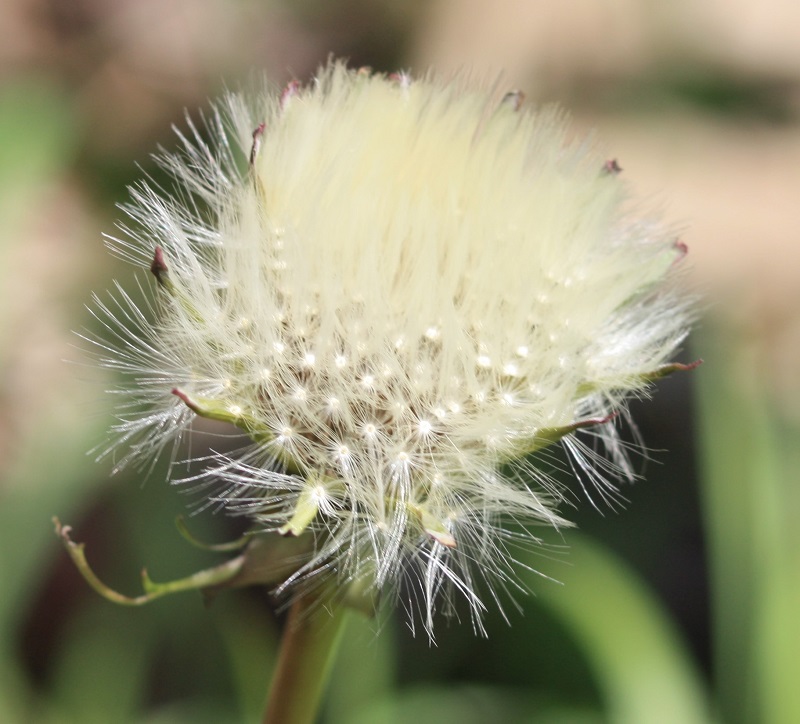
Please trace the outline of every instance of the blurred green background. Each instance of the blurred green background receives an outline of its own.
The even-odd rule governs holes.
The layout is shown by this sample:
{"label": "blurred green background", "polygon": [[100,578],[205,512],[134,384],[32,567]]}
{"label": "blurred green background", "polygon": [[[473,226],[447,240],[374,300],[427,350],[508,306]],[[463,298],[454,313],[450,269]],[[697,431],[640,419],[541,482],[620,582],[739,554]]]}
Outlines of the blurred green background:
{"label": "blurred green background", "polygon": [[[336,0],[203,0],[1,0],[0,5],[0,651],[0,722],[219,722],[257,721],[282,624],[264,591],[229,592],[206,608],[199,595],[183,594],[140,609],[120,609],[96,596],[78,575],[52,532],[51,515],[73,525],[94,567],[108,583],[133,595],[142,564],[157,581],[181,576],[220,560],[184,544],[172,522],[192,501],[163,482],[165,471],[111,476],[112,461],[97,463],[85,452],[103,442],[111,419],[105,375],[89,366],[74,331],[93,325],[84,305],[115,278],[130,282],[134,273],[106,254],[100,233],[113,231],[126,186],[154,170],[150,154],[158,145],[173,146],[171,127],[220,92],[264,72],[278,87],[293,77],[305,80],[331,52],[380,71],[467,68],[477,76],[524,89],[529,103],[557,101],[571,109],[578,131],[594,129],[636,193],[662,206],[691,249],[692,283],[704,297],[703,314],[685,358],[704,357],[702,368],[661,382],[654,401],[632,406],[650,458],[624,509],[598,512],[585,503],[569,513],[580,527],[529,563],[550,577],[525,580],[537,594],[509,607],[510,627],[497,613],[488,617],[489,640],[476,638],[468,625],[441,625],[436,647],[410,633],[402,617],[352,625],[333,675],[324,722],[444,724],[491,722],[796,724],[800,719],[800,405],[800,6],[787,0],[678,0],[566,0],[557,4],[519,0]],[[237,535],[232,522],[209,512],[189,520],[196,536],[217,542]]]}

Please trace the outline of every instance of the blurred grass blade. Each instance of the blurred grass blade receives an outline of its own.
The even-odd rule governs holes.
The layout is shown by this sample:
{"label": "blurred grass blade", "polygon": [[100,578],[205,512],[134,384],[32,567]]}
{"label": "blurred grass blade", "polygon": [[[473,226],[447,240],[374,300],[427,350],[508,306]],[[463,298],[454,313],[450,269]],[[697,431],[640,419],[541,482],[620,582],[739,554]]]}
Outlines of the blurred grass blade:
{"label": "blurred grass blade", "polygon": [[800,487],[798,481],[797,427],[782,419],[770,402],[760,369],[746,365],[749,342],[743,335],[710,326],[702,344],[709,353],[708,373],[697,377],[700,410],[705,514],[711,573],[716,679],[720,709],[726,721],[736,724],[757,721],[791,724],[800,721],[800,575]]}
{"label": "blurred grass blade", "polygon": [[756,676],[760,689],[761,721],[777,724],[795,724],[800,721],[800,604],[800,478],[800,450],[798,444],[800,433],[797,425],[779,425],[774,417],[768,420],[761,438],[763,446],[759,456],[759,467],[754,478],[764,499],[764,515],[760,517],[758,532],[761,537],[757,615],[755,630]]}
{"label": "blurred grass blade", "polygon": [[707,724],[710,720],[708,703],[700,675],[690,655],[681,642],[681,635],[659,602],[621,561],[586,538],[571,532],[570,566],[559,569],[557,577],[564,586],[546,585],[537,587],[537,597],[574,635],[576,641],[586,655],[606,704],[609,722],[616,724]]}
{"label": "blurred grass blade", "polygon": [[492,686],[451,682],[446,684],[409,687],[350,714],[347,718],[333,720],[338,724],[481,724],[500,722],[504,724],[607,724],[607,720],[598,712],[579,703],[555,703],[539,696],[512,687]]}
{"label": "blurred grass blade", "polygon": [[[349,617],[346,636],[342,640],[331,674],[324,710],[329,724],[350,724],[357,719],[358,713],[366,710],[377,701],[390,696],[394,686],[397,651],[393,618],[382,623],[379,634],[376,619],[354,614]],[[379,718],[372,721],[385,721]]]}
{"label": "blurred grass blade", "polygon": [[152,628],[144,618],[117,611],[98,599],[71,621],[65,639],[59,647],[55,662],[53,704],[64,721],[104,724],[137,721],[137,711],[144,703],[148,673],[148,660],[156,643]]}

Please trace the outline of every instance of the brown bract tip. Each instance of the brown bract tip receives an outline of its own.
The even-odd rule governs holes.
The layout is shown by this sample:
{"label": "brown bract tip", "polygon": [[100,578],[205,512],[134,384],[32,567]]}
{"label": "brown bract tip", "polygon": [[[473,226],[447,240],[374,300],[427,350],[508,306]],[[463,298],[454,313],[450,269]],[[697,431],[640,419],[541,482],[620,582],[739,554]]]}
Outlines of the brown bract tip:
{"label": "brown bract tip", "polygon": [[601,172],[604,175],[608,175],[615,176],[619,174],[623,170],[616,159],[608,159],[603,165]]}
{"label": "brown bract tip", "polygon": [[501,101],[501,105],[509,107],[514,111],[518,111],[521,107],[525,99],[525,94],[520,90],[516,89],[508,92],[504,95]]}
{"label": "brown bract tip", "polygon": [[705,361],[701,358],[689,363],[675,363],[671,365],[675,371],[690,371],[700,366]]}

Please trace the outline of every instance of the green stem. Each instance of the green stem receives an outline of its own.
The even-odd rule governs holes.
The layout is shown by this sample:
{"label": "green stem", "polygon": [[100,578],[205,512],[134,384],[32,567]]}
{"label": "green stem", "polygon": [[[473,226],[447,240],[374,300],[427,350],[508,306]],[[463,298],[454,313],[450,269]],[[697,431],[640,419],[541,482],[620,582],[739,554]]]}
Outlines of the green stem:
{"label": "green stem", "polygon": [[286,625],[277,667],[272,682],[263,724],[311,724],[315,721],[320,701],[343,629],[347,613],[344,607],[334,604],[330,609],[322,604],[320,598],[313,596],[302,596],[292,604]]}

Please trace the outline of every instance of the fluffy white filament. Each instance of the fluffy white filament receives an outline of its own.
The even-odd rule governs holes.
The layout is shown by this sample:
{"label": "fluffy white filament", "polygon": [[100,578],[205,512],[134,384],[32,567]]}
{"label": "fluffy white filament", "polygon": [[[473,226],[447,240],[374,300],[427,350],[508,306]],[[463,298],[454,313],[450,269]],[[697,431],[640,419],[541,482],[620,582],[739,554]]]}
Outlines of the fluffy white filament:
{"label": "fluffy white filament", "polygon": [[625,214],[625,188],[590,148],[565,141],[565,123],[558,113],[519,111],[519,103],[493,103],[484,93],[430,79],[412,82],[349,70],[334,62],[308,86],[252,98],[230,95],[209,119],[205,136],[191,125],[180,152],[160,159],[178,182],[173,197],[145,183],[135,189],[127,213],[136,223],[111,245],[138,264],[151,264],[162,285],[153,315],[140,311],[121,289],[97,313],[109,329],[104,363],[129,375],[117,431],[131,458],[149,458],[188,427],[196,414],[233,423],[250,435],[251,446],[237,459],[211,458],[208,474],[224,481],[223,504],[250,515],[261,529],[315,536],[314,554],[284,586],[289,589],[321,572],[380,591],[395,591],[403,580],[429,631],[435,610],[454,590],[466,596],[478,629],[486,598],[514,584],[512,553],[520,534],[510,532],[507,522],[568,525],[555,511],[562,492],[525,457],[561,438],[585,476],[608,494],[609,476],[573,434],[585,425],[609,447],[617,472],[628,467],[610,418],[631,394],[641,394],[687,333],[687,306],[670,281],[682,250],[662,225]]}

